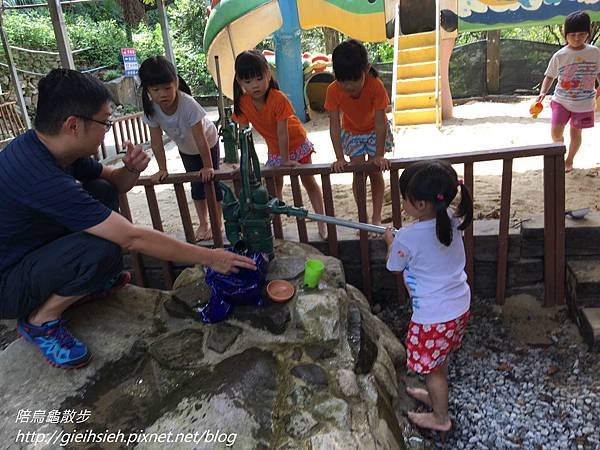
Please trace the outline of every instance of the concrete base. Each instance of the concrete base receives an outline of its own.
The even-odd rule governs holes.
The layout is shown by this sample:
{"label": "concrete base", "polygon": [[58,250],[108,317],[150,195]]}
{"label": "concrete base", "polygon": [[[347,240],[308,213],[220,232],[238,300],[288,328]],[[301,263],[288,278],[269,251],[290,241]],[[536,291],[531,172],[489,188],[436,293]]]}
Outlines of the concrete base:
{"label": "concrete base", "polygon": [[590,346],[600,348],[600,308],[583,308],[581,311],[581,331],[584,337]]}

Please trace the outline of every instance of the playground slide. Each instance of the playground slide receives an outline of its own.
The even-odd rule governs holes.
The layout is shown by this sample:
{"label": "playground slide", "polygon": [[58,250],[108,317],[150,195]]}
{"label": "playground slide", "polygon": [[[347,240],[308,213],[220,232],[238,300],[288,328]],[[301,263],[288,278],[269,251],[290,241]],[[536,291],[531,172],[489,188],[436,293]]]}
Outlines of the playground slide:
{"label": "playground slide", "polygon": [[215,56],[219,57],[220,76],[223,93],[229,98],[233,99],[234,64],[236,55],[245,50],[251,49],[282,26],[283,22],[277,0],[220,0],[212,9],[205,28],[204,43],[207,67],[216,84],[217,78]]}
{"label": "playground slide", "polygon": [[[299,19],[301,28],[308,29],[319,27],[329,27],[337,30],[356,39],[369,42],[377,42],[386,40],[386,22],[393,20],[393,8],[390,4],[398,2],[380,0],[368,1],[330,0],[298,0],[298,7]],[[391,17],[386,19],[386,6],[389,14],[391,10]]]}
{"label": "playground slide", "polygon": [[[206,26],[204,40],[204,47],[208,69],[216,83],[217,80],[214,57],[219,56],[220,75],[223,93],[231,99],[233,94],[233,71],[235,55],[247,49],[251,49],[282,26],[283,22],[278,0],[212,0],[213,7]],[[392,23],[397,0],[297,0],[299,22],[301,28],[306,29],[322,26],[332,28],[360,40],[374,42],[386,40],[386,25]]]}

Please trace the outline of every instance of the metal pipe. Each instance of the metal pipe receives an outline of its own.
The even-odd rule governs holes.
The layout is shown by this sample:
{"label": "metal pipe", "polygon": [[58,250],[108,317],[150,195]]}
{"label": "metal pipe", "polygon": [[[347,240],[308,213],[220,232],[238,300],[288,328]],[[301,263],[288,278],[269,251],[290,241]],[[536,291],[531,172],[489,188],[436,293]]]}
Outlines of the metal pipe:
{"label": "metal pipe", "polygon": [[387,231],[387,227],[351,221],[330,216],[307,212],[309,213],[305,216],[310,219],[323,222],[355,229],[362,230],[379,234],[383,234]]}

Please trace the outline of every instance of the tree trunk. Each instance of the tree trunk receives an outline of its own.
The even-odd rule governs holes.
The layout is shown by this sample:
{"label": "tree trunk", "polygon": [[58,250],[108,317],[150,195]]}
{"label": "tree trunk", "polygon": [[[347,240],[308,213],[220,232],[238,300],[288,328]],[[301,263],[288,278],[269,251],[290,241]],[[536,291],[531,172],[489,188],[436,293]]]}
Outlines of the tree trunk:
{"label": "tree trunk", "polygon": [[340,37],[339,32],[333,29],[327,28],[322,28],[324,36],[325,44],[325,54],[332,54],[333,50],[340,42]]}

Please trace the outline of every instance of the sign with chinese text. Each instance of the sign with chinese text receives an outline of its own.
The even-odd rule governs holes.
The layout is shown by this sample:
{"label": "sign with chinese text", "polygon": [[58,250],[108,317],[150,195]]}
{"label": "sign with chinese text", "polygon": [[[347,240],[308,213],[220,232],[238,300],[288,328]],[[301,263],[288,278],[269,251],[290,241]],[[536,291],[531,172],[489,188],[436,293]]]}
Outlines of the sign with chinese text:
{"label": "sign with chinese text", "polygon": [[137,59],[136,50],[133,48],[121,48],[121,54],[123,59],[124,69],[124,74],[126,77],[131,76],[135,76],[138,74],[139,64]]}

